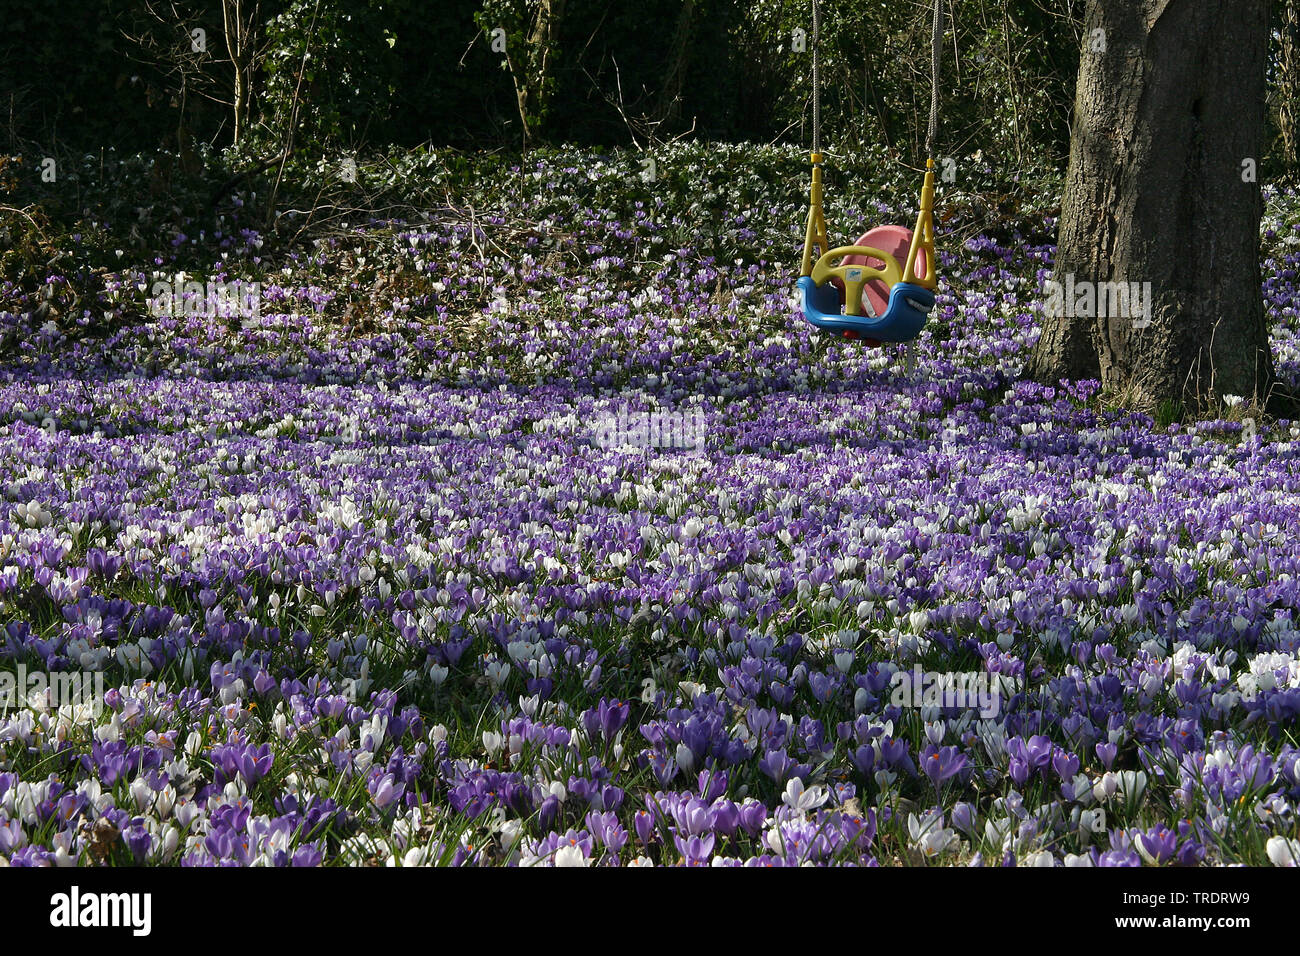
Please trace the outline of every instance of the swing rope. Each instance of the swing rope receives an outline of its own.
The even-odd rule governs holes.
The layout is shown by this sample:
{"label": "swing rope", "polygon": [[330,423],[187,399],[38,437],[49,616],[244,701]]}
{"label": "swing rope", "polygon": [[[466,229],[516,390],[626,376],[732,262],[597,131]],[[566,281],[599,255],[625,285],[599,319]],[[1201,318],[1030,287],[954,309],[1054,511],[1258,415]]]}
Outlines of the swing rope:
{"label": "swing rope", "polygon": [[[944,25],[942,0],[934,0],[932,46],[932,86],[931,109],[926,144],[927,158],[934,159],[934,145],[937,139],[939,128],[939,114],[940,104],[939,83]],[[816,93],[814,93],[814,101],[816,104]],[[816,59],[814,54],[814,71]]]}
{"label": "swing rope", "polygon": [[820,115],[819,49],[820,37],[820,21],[819,0],[813,0],[812,8],[813,20],[812,67],[813,125],[813,140],[812,151],[817,154],[821,154],[820,137],[821,120]]}
{"label": "swing rope", "polygon": [[819,72],[820,12],[819,0],[813,0],[812,84],[813,88],[813,145],[810,157],[812,169],[809,212],[800,275],[805,276],[810,275],[814,261],[813,248],[818,248],[818,255],[824,255],[830,247],[822,204],[822,165],[824,157],[821,151],[820,79]]}
{"label": "swing rope", "polygon": [[[934,0],[932,26],[932,52],[931,65],[932,95],[925,151],[930,158],[934,158],[934,148],[939,132],[940,96],[939,87],[944,29],[943,0]],[[820,0],[812,0],[812,103],[813,109],[812,152],[821,154],[820,71],[819,53],[820,41]]]}
{"label": "swing rope", "polygon": [[[925,147],[927,155],[925,182],[922,189],[921,208],[903,276],[903,282],[920,284],[933,289],[933,222],[935,146],[938,137],[940,100],[939,85],[944,27],[943,0],[933,0],[932,67],[931,107]],[[811,155],[812,175],[809,210],[800,272],[800,276],[810,276],[817,259],[813,253],[815,247],[820,256],[825,256],[830,248],[823,207],[822,165],[825,159],[821,148],[820,59],[819,52],[821,27],[820,0],[811,0],[813,22],[812,53],[813,142]],[[917,255],[922,250],[926,252],[927,277],[922,278],[915,274]]]}

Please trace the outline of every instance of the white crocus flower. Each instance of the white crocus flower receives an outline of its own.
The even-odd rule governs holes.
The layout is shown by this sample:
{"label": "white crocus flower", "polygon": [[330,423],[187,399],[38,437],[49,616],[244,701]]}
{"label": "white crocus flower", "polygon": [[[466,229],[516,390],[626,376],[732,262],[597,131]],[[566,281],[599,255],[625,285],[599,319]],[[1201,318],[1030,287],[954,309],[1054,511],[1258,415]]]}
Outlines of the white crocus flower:
{"label": "white crocus flower", "polygon": [[1270,861],[1274,866],[1283,867],[1293,867],[1300,866],[1300,841],[1279,836],[1274,836],[1267,841],[1266,852]]}
{"label": "white crocus flower", "polygon": [[943,816],[939,810],[929,810],[919,818],[914,814],[908,815],[908,830],[913,847],[928,857],[938,856],[957,846],[961,840],[952,829],[943,827]]}
{"label": "white crocus flower", "polygon": [[1119,772],[1119,791],[1126,800],[1130,800],[1134,803],[1140,801],[1147,785],[1147,775],[1142,771],[1125,770]]}
{"label": "white crocus flower", "polygon": [[143,777],[138,777],[130,784],[129,791],[138,811],[143,812],[154,802],[154,792]]}
{"label": "white crocus flower", "polygon": [[427,848],[423,847],[413,847],[406,852],[401,861],[401,867],[422,867],[426,865],[427,852]]}
{"label": "white crocus flower", "polygon": [[679,681],[678,686],[686,700],[693,701],[702,693],[707,689],[704,684],[690,681]]}
{"label": "white crocus flower", "polygon": [[805,789],[801,778],[795,777],[788,781],[782,800],[785,805],[793,810],[800,812],[805,812],[817,809],[825,803],[829,795],[824,787],[819,785]]}
{"label": "white crocus flower", "polygon": [[587,867],[589,862],[579,846],[562,846],[555,852],[554,867]]}
{"label": "white crocus flower", "polygon": [[677,765],[685,772],[689,773],[693,772],[695,765],[695,757],[693,752],[685,743],[679,743],[676,748],[675,757]]}
{"label": "white crocus flower", "polygon": [[1094,798],[1099,802],[1107,800],[1115,794],[1119,788],[1119,780],[1118,775],[1111,771],[1106,771],[1099,779],[1094,786]]}

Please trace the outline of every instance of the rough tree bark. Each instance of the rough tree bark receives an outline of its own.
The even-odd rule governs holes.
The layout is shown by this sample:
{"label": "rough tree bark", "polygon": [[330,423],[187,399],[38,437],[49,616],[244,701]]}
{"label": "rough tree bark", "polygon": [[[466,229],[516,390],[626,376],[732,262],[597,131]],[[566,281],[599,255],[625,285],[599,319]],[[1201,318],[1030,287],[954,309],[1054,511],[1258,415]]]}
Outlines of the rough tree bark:
{"label": "rough tree bark", "polygon": [[1300,167],[1300,0],[1284,0],[1279,9],[1277,72],[1276,76],[1278,113],[1278,124],[1286,160],[1293,168]]}
{"label": "rough tree bark", "polygon": [[1259,227],[1263,207],[1256,169],[1263,153],[1270,0],[1088,0],[1054,280],[1064,286],[1071,275],[1076,283],[1150,283],[1150,317],[1107,313],[1092,317],[1050,309],[1026,372],[1038,382],[1099,378],[1106,392],[1131,407],[1151,410],[1165,403],[1206,412],[1225,394],[1265,402],[1275,386],[1261,294]]}

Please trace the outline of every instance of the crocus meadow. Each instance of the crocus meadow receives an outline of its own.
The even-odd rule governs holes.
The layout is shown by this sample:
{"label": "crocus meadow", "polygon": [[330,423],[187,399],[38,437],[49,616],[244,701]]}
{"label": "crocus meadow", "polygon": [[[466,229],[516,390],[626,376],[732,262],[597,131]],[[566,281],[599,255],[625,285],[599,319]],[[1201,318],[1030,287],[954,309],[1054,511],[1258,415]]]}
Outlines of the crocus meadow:
{"label": "crocus meadow", "polygon": [[[123,264],[73,307],[77,277],[51,274],[37,293],[0,289],[0,327],[20,343],[0,370],[0,670],[103,673],[103,702],[61,703],[37,692],[0,711],[0,865],[380,866],[1296,865],[1300,759],[1293,732],[1300,709],[1300,425],[1259,418],[1229,402],[1216,420],[1169,425],[1101,403],[1094,381],[1043,387],[1019,378],[1053,253],[1050,216],[988,226],[971,200],[942,226],[939,306],[915,347],[873,350],[816,337],[800,321],[792,295],[802,196],[770,185],[695,211],[669,198],[610,199],[636,160],[558,156],[519,166],[496,207],[438,210],[417,220],[356,222],[303,248],[263,259],[261,235],[234,222],[224,235],[172,236],[154,262]],[[1300,201],[1269,191],[1264,290],[1281,377],[1300,385]],[[260,316],[150,315],[148,285],[184,264],[199,277],[262,283]],[[593,424],[619,414],[691,414],[704,425],[697,448],[595,441]],[[969,674],[995,706],[923,695],[898,703],[902,674]],[[910,220],[905,204],[833,210],[839,224]]]}

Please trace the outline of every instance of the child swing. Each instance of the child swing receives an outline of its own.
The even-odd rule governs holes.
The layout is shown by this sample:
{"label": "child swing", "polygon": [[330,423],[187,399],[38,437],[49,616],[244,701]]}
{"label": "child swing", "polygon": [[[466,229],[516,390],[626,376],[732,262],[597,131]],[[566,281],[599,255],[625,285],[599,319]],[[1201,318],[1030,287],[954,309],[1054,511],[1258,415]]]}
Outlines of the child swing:
{"label": "child swing", "polygon": [[[822,332],[876,346],[885,342],[906,343],[919,335],[935,303],[937,283],[933,219],[935,162],[933,148],[938,126],[939,97],[938,86],[943,27],[942,0],[934,0],[931,113],[926,144],[927,160],[915,231],[901,226],[881,226],[866,232],[854,245],[830,248],[822,205],[822,167],[818,49],[820,34],[819,0],[813,0],[813,134],[811,195],[798,289],[804,319]],[[899,256],[905,256],[905,266],[899,267]],[[813,247],[821,254],[814,262]]]}

